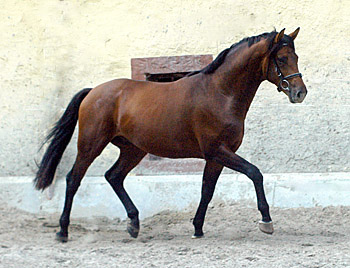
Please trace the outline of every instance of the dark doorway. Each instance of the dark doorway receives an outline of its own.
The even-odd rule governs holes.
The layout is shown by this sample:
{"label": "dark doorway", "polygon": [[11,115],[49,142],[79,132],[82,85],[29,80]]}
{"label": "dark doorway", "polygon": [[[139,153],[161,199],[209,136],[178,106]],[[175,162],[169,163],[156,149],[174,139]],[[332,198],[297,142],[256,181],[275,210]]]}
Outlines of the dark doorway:
{"label": "dark doorway", "polygon": [[191,72],[178,72],[174,73],[165,73],[149,74],[145,74],[146,78],[147,81],[164,82],[173,82],[178,80],[186,76],[186,75]]}

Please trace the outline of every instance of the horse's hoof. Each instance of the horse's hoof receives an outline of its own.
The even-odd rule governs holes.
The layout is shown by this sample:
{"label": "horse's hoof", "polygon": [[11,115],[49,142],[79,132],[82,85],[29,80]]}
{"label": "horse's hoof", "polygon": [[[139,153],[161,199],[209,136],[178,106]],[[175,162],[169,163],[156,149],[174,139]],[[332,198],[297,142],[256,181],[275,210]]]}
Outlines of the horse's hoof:
{"label": "horse's hoof", "polygon": [[68,235],[65,235],[60,232],[56,233],[56,240],[60,241],[60,242],[64,243],[68,241]]}
{"label": "horse's hoof", "polygon": [[204,234],[202,230],[197,230],[199,231],[195,231],[194,236],[193,234],[192,239],[197,239],[205,237],[204,236]]}
{"label": "horse's hoof", "polygon": [[259,227],[260,231],[261,231],[267,234],[273,234],[274,230],[273,226],[273,222],[271,221],[269,222],[259,221]]}
{"label": "horse's hoof", "polygon": [[199,239],[204,237],[204,234],[200,235],[192,235],[192,237],[190,238],[195,239]]}
{"label": "horse's hoof", "polygon": [[138,237],[139,231],[139,227],[133,225],[131,221],[130,220],[127,224],[127,230],[131,237],[136,238]]}

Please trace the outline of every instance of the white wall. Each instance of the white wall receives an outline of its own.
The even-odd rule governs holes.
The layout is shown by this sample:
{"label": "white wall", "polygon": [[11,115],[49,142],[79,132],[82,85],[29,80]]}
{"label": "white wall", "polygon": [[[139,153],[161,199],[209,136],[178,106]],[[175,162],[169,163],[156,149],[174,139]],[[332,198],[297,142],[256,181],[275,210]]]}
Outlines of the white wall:
{"label": "white wall", "polygon": [[[285,96],[277,92],[274,86],[264,82],[259,91],[248,115],[245,138],[239,153],[255,164],[264,172],[349,172],[350,148],[350,96],[349,92],[350,78],[350,21],[349,17],[350,1],[320,0],[303,1],[299,0],[286,1],[266,0],[210,1],[200,0],[190,1],[178,0],[170,1],[60,1],[56,0],[40,1],[0,1],[0,70],[0,176],[33,176],[36,170],[34,159],[40,160],[42,153],[37,151],[49,128],[58,118],[75,92],[84,87],[89,87],[117,77],[130,77],[130,58],[141,57],[199,54],[217,54],[242,38],[285,27],[288,34],[300,26],[301,30],[296,42],[296,50],[299,56],[299,65],[309,92],[305,102],[300,105],[291,105]],[[109,147],[90,169],[89,174],[100,176],[116,160],[118,149]],[[57,175],[62,178],[72,166],[75,152],[75,140],[67,150]]]}

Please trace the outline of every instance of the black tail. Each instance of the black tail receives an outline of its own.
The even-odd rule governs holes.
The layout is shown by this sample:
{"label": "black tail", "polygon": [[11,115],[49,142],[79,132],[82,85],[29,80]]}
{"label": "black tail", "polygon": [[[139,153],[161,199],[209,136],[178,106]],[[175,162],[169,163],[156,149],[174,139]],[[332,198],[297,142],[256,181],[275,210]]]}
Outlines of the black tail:
{"label": "black tail", "polygon": [[34,180],[35,188],[39,190],[43,190],[49,186],[53,181],[55,172],[65,150],[72,137],[76,125],[78,120],[78,114],[80,105],[83,100],[92,88],[85,88],[76,94],[71,101],[67,107],[65,112],[55,125],[43,143],[43,145],[51,140],[50,144],[45,153],[41,161],[38,171]]}

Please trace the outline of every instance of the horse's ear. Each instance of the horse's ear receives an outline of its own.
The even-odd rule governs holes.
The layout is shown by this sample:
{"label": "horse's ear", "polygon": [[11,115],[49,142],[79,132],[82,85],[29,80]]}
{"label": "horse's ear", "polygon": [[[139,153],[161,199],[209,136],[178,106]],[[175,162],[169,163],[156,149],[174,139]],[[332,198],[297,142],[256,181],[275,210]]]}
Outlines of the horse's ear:
{"label": "horse's ear", "polygon": [[283,38],[284,34],[285,28],[283,29],[278,33],[274,39],[274,44],[275,44],[279,43],[282,38]]}
{"label": "horse's ear", "polygon": [[300,30],[300,27],[299,27],[292,33],[288,35],[294,40],[292,41],[294,41],[298,34]]}

